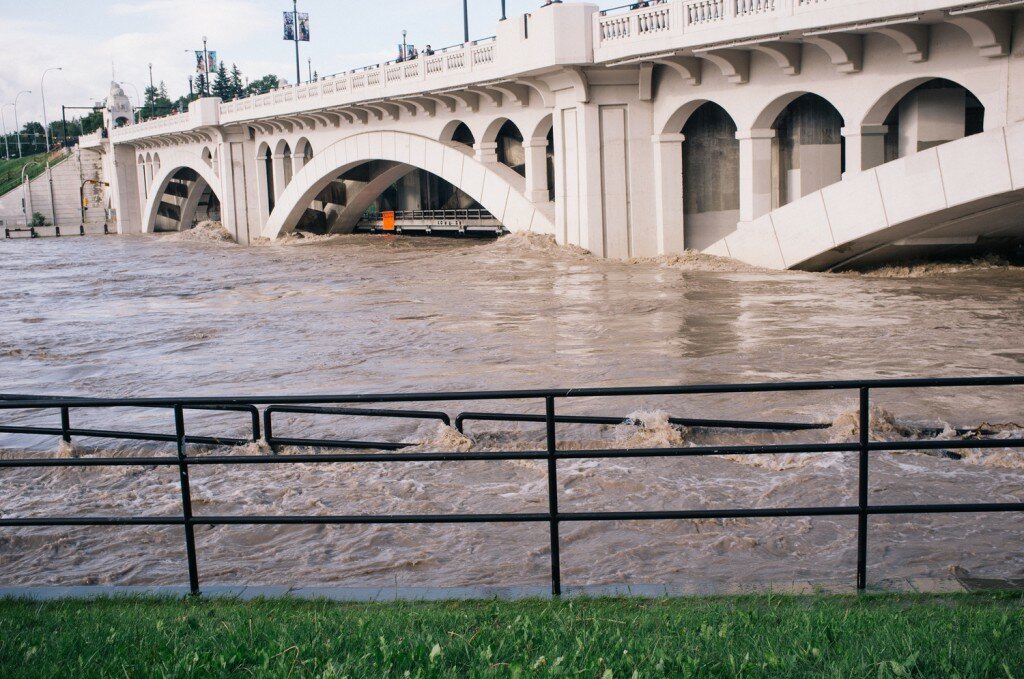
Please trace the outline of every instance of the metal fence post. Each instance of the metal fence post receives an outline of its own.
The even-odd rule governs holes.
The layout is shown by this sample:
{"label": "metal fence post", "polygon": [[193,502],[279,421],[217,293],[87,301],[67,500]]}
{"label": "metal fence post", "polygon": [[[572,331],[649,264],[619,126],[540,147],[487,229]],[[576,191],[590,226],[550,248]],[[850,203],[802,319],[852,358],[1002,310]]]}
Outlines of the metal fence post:
{"label": "metal fence post", "polygon": [[176,438],[183,513],[189,576],[190,591],[194,597],[200,594],[194,530],[188,466],[186,451],[185,429],[182,404],[176,404],[174,408]]}
{"label": "metal fence post", "polygon": [[857,589],[861,591],[866,589],[867,532],[868,528],[869,456],[870,426],[870,389],[863,386],[860,390],[859,415],[859,463],[858,486],[859,490],[858,505]]}
{"label": "metal fence post", "polygon": [[65,443],[70,444],[72,440],[69,432],[70,428],[70,415],[68,406],[61,406],[61,422],[62,438]]}
{"label": "metal fence post", "polygon": [[557,462],[555,455],[557,450],[556,435],[556,424],[554,398],[549,396],[545,398],[546,409],[547,449],[549,508],[552,596],[560,596],[561,590],[559,536]]}

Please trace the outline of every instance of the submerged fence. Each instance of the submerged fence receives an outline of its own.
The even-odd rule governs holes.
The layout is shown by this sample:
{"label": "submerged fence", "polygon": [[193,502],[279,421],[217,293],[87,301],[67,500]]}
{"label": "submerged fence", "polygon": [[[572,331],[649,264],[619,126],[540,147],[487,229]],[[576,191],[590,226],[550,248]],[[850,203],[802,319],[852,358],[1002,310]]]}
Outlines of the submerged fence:
{"label": "submerged fence", "polygon": [[[70,444],[74,438],[115,439],[175,443],[176,456],[0,459],[0,468],[169,467],[179,470],[182,514],[174,516],[1,518],[0,527],[183,526],[189,583],[193,595],[201,592],[195,533],[195,526],[532,523],[545,525],[549,534],[551,593],[561,594],[560,524],[571,522],[588,522],[810,517],[857,517],[857,589],[866,588],[869,516],[890,515],[1024,512],[1024,502],[905,504],[870,504],[870,457],[877,452],[1003,448],[1024,449],[1024,438],[994,439],[872,441],[870,437],[871,392],[884,390],[1024,386],[1024,376],[1014,377],[832,381],[633,388],[552,389],[544,390],[262,397],[91,399],[0,394],[0,412],[54,411],[60,414],[60,427],[16,426],[0,422],[0,433],[59,437]],[[193,512],[189,476],[191,468],[201,466],[490,461],[532,460],[546,462],[548,501],[547,512],[474,514],[198,516]],[[558,462],[565,460],[629,458],[673,458],[739,455],[845,453],[858,456],[857,505],[756,508],[685,509],[666,511],[620,511],[564,512],[559,509]],[[846,391],[859,395],[859,441],[840,443],[800,443],[625,449],[560,450],[557,437],[558,424],[615,424],[629,421],[624,417],[557,415],[558,401],[620,397],[681,396]],[[446,412],[356,407],[374,404],[461,402],[495,401],[544,404],[544,415],[466,411],[453,419],[460,432],[468,421],[533,422],[546,424],[545,450],[506,452],[401,452],[409,443],[302,438],[275,435],[275,413],[347,417],[433,420],[448,424],[453,421]],[[173,419],[174,434],[73,428],[72,411],[116,409],[166,409]],[[250,439],[189,435],[184,414],[191,411],[220,411],[244,414],[252,424]],[[372,452],[189,456],[189,445],[236,446],[263,438],[273,451],[282,445],[325,449],[386,451]],[[723,429],[796,431],[823,428],[828,424],[670,418],[672,424]]]}

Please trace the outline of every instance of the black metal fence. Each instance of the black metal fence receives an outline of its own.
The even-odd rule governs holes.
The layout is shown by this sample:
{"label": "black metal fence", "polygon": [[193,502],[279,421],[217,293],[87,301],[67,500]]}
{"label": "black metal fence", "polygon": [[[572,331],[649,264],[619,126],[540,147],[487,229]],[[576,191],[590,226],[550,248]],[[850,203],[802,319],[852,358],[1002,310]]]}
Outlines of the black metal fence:
{"label": "black metal fence", "polygon": [[[189,584],[193,594],[200,594],[200,579],[194,530],[196,526],[539,523],[547,526],[550,542],[550,574],[552,595],[561,594],[559,525],[569,522],[586,522],[808,517],[857,517],[857,588],[866,588],[869,516],[892,515],[1024,512],[1024,502],[901,504],[870,504],[870,456],[881,451],[917,451],[963,449],[1024,448],[1024,439],[977,438],[953,440],[871,441],[870,432],[871,393],[878,390],[1024,386],[1024,376],[1012,377],[838,381],[680,386],[675,387],[564,389],[509,391],[259,397],[101,399],[0,395],[0,412],[53,410],[60,414],[60,427],[0,425],[0,433],[57,436],[69,443],[76,437],[176,443],[176,456],[47,458],[35,457],[0,459],[0,468],[165,467],[178,468],[182,510],[179,516],[1,518],[0,527],[183,526]],[[548,501],[547,512],[475,514],[247,516],[196,516],[192,509],[189,470],[199,466],[488,461],[532,460],[546,462]],[[857,505],[756,508],[685,509],[666,511],[621,511],[565,512],[559,509],[558,462],[565,460],[629,458],[672,458],[738,455],[845,453],[858,456]],[[557,435],[558,424],[612,424],[628,422],[628,418],[558,415],[555,407],[560,400],[620,397],[682,396],[826,391],[854,391],[859,397],[859,441],[840,443],[793,443],[762,445],[725,445],[632,449],[559,450]],[[546,424],[546,450],[506,452],[401,452],[409,443],[316,439],[274,435],[274,413],[433,420],[448,424],[452,421],[445,412],[350,407],[361,404],[467,402],[543,402],[544,415],[464,411],[453,420],[460,431],[468,421],[537,422]],[[115,408],[165,409],[173,416],[174,434],[73,428],[71,411]],[[246,414],[251,422],[251,439],[188,435],[184,413],[201,409]],[[377,450],[386,452],[276,454],[188,455],[189,445],[236,446],[261,439],[261,405],[263,438],[272,449],[282,446],[351,450]],[[671,418],[670,422],[696,427],[798,431],[824,427],[828,424]]]}

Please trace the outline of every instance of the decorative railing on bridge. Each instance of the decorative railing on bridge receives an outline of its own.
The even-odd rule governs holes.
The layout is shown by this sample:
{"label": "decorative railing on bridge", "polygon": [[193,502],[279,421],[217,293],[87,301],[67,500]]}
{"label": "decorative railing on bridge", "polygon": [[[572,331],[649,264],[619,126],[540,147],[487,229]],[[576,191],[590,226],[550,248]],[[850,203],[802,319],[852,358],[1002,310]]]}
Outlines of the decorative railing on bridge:
{"label": "decorative railing on bridge", "polygon": [[822,25],[842,24],[914,13],[932,9],[939,10],[970,4],[936,0],[910,3],[897,0],[864,0],[858,3],[844,3],[839,0],[669,0],[668,2],[650,3],[645,8],[638,2],[599,12],[595,17],[595,46],[598,50],[596,61],[602,61],[601,47],[631,41],[644,41],[663,33],[681,37],[688,33],[736,25],[742,28],[742,33],[750,37],[781,32],[776,20],[791,17],[812,18],[819,12],[822,21],[813,22]]}
{"label": "decorative railing on bridge", "polygon": [[190,111],[151,119],[140,123],[127,125],[110,131],[110,137],[113,142],[123,142],[155,135],[189,131],[196,126]]}
{"label": "decorative railing on bridge", "polygon": [[[969,503],[936,502],[927,497],[914,504],[875,504],[870,501],[870,460],[881,452],[1024,448],[1024,439],[980,435],[958,439],[902,440],[872,440],[870,429],[871,394],[875,391],[1024,386],[1024,377],[836,381],[631,388],[555,389],[512,391],[265,397],[98,399],[0,395],[0,413],[50,411],[60,414],[59,427],[0,425],[0,433],[59,437],[69,444],[76,438],[159,442],[175,444],[177,455],[48,457],[34,456],[0,458],[0,469],[141,467],[178,468],[182,510],[179,515],[135,516],[14,516],[8,508],[0,520],[0,527],[53,527],[182,526],[188,577],[192,594],[200,594],[200,572],[194,531],[196,526],[411,524],[545,524],[550,544],[550,577],[552,595],[561,594],[560,525],[569,522],[649,521],[751,518],[857,517],[856,579],[858,590],[867,587],[868,517],[890,515],[1024,512],[1024,501]],[[475,514],[241,515],[197,515],[191,499],[190,469],[205,466],[313,465],[480,461],[493,462],[527,460],[546,463],[547,511]],[[856,503],[822,506],[684,508],[655,511],[561,511],[558,462],[569,460],[680,458],[732,455],[747,455],[841,453],[857,456]],[[630,418],[556,415],[557,402],[678,395],[810,393],[841,390],[855,393],[859,399],[858,438],[853,442],[746,445],[711,445],[638,449],[618,448],[583,450],[558,445],[557,425],[630,423]],[[545,423],[545,450],[530,451],[408,452],[406,443],[303,438],[278,434],[272,416],[281,413],[373,418],[408,418],[451,423],[449,414],[438,411],[367,408],[370,404],[488,402],[535,403],[543,408],[543,415],[500,412],[462,413],[454,419],[460,431],[468,420]],[[71,411],[162,409],[173,415],[173,434],[72,427]],[[185,413],[204,410],[242,413],[251,427],[250,436],[201,436],[187,433]],[[687,426],[724,429],[798,431],[830,426],[816,423],[753,422],[671,418],[671,422]],[[235,446],[262,439],[273,449],[282,446],[369,452],[263,454],[206,452],[192,456],[188,446]],[[1023,546],[1006,545],[1009,553],[1018,553]]]}
{"label": "decorative railing on bridge", "polygon": [[378,94],[374,89],[380,90],[379,95],[384,97],[386,88],[404,83],[416,83],[440,80],[462,73],[468,74],[491,67],[495,63],[497,44],[494,37],[449,48],[405,62],[391,62],[381,65],[366,67],[322,78],[314,82],[296,86],[288,86],[269,93],[222,103],[220,109],[222,122],[232,122],[269,114],[271,109],[294,102],[305,102],[301,108],[316,106],[322,101],[324,105],[351,103],[370,99]]}

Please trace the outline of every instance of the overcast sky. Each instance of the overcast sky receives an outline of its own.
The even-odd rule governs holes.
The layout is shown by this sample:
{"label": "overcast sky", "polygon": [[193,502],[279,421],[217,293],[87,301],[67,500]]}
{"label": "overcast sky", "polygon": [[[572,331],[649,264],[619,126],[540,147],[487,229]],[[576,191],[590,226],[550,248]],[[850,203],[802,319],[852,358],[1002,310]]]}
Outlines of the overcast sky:
{"label": "overcast sky", "polygon": [[[141,95],[149,80],[147,64],[152,62],[155,82],[165,81],[172,99],[188,91],[187,77],[193,73],[194,56],[186,50],[201,49],[204,34],[210,47],[229,65],[236,62],[246,77],[255,78],[270,73],[295,81],[294,46],[282,40],[282,12],[291,8],[291,0],[0,0],[0,104],[11,104],[20,90],[32,90],[18,101],[19,123],[41,118],[40,77],[47,67],[64,67],[46,76],[47,113],[51,120],[59,118],[61,104],[87,106],[108,96],[112,67],[117,80],[133,84]],[[393,58],[404,27],[409,31],[409,43],[439,47],[462,41],[462,0],[299,0],[299,11],[310,13],[312,43],[302,43],[303,78],[306,72],[306,58],[313,58],[313,68],[323,75]],[[493,36],[500,13],[500,0],[469,0],[471,37]],[[541,0],[507,0],[509,17],[531,11],[542,4]],[[137,94],[130,84],[123,88],[133,101]],[[12,128],[12,108],[6,107],[3,112]],[[604,8],[623,3],[613,1],[601,3]]]}

